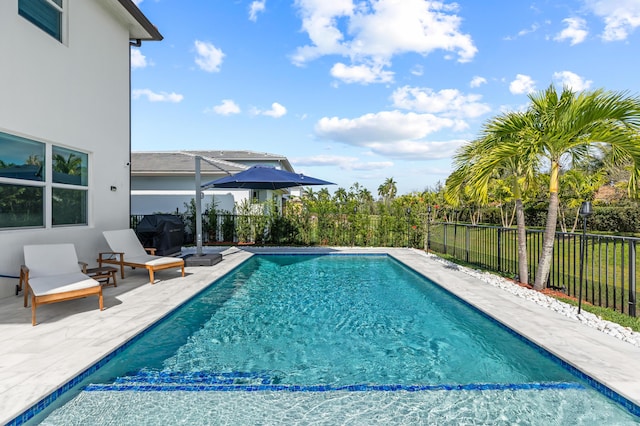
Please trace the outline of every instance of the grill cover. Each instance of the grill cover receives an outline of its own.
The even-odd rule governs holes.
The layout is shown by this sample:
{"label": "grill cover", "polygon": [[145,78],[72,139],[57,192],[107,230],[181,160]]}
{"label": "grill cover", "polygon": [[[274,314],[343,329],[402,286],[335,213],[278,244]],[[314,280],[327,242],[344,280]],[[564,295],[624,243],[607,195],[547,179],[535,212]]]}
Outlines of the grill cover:
{"label": "grill cover", "polygon": [[184,224],[181,218],[177,216],[169,214],[154,214],[152,215],[146,215],[141,219],[136,228],[136,233],[144,247],[152,247],[156,248],[156,255],[164,256],[178,254],[180,253],[184,240]]}

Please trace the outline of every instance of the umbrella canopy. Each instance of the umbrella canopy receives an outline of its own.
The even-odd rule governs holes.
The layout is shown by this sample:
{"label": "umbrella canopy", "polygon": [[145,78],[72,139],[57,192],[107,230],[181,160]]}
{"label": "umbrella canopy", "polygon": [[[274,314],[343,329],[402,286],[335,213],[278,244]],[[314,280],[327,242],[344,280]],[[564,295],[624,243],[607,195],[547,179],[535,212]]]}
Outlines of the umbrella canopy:
{"label": "umbrella canopy", "polygon": [[259,189],[271,189],[271,190],[302,186],[319,185],[333,185],[334,183],[296,173],[263,166],[253,166],[253,167],[233,175],[225,177],[203,184],[201,188],[236,188]]}

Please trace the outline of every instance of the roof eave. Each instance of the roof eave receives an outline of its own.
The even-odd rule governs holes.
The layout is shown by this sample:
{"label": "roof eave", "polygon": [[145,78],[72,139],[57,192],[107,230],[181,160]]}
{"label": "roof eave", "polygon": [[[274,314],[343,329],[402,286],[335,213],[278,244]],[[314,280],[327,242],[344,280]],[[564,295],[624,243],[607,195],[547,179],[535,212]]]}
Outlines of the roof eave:
{"label": "roof eave", "polygon": [[132,0],[110,0],[110,2],[118,4],[125,10],[129,18],[127,21],[130,24],[129,29],[130,40],[159,41],[163,40],[163,36],[153,24],[148,19],[135,4]]}

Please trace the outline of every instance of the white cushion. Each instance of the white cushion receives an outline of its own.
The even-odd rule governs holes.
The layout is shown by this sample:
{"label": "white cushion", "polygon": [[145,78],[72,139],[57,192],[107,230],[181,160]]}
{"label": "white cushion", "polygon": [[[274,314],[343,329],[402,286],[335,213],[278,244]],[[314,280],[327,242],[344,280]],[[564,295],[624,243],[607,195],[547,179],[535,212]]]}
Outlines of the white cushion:
{"label": "white cushion", "polygon": [[34,278],[29,277],[29,285],[36,296],[48,295],[100,286],[99,282],[79,272],[74,273]]}
{"label": "white cushion", "polygon": [[152,266],[157,266],[174,263],[181,260],[178,258],[168,257],[164,257],[148,255],[139,256],[131,257],[125,256],[125,262],[130,263],[134,263],[147,265]]}

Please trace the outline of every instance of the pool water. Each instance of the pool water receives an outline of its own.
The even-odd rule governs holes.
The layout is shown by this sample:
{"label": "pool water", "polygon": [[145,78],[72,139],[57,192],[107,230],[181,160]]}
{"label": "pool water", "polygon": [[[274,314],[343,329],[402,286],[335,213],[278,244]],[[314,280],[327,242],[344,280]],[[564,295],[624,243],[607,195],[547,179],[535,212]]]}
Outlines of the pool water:
{"label": "pool water", "polygon": [[82,383],[78,390],[36,419],[46,424],[284,424],[590,424],[637,424],[638,418],[593,389],[541,350],[483,316],[436,285],[387,256],[309,255],[256,255],[152,329]]}

